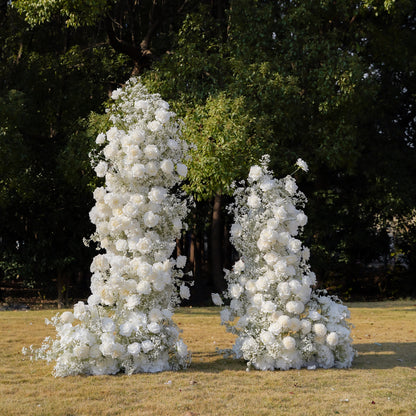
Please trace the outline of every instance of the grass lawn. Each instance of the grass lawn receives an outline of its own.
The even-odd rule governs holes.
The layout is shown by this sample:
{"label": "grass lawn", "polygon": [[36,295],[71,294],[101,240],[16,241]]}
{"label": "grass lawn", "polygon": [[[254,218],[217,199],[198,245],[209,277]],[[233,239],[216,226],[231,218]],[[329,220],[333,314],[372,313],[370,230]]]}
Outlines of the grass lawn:
{"label": "grass lawn", "polygon": [[112,376],[54,378],[51,374],[52,367],[43,361],[32,362],[21,354],[22,346],[39,346],[45,336],[54,334],[54,328],[44,324],[45,317],[51,318],[56,311],[34,311],[0,312],[0,416],[53,415],[65,416],[110,415],[194,416],[225,415],[241,416],[246,415],[416,415],[416,301],[385,302],[349,304],[352,316],[354,344],[358,354],[350,370],[295,370],[270,372],[246,371],[245,362],[227,360],[216,354],[216,348],[229,348],[234,338],[221,327],[218,308],[182,308],[175,314],[177,323],[183,330],[183,339],[193,353],[193,362],[189,369],[177,372]]}

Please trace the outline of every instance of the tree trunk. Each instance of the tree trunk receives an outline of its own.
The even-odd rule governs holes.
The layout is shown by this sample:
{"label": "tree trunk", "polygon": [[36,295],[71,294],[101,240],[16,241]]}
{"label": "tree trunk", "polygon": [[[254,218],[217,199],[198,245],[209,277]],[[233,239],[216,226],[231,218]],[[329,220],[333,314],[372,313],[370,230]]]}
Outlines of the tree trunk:
{"label": "tree trunk", "polygon": [[223,271],[223,252],[222,248],[223,226],[221,206],[222,199],[220,194],[215,194],[212,212],[212,220],[210,238],[210,269],[211,279],[215,290],[222,292],[226,286]]}
{"label": "tree trunk", "polygon": [[68,291],[69,277],[67,273],[60,269],[57,274],[57,297],[58,309],[62,309],[63,307],[67,306],[68,302]]}

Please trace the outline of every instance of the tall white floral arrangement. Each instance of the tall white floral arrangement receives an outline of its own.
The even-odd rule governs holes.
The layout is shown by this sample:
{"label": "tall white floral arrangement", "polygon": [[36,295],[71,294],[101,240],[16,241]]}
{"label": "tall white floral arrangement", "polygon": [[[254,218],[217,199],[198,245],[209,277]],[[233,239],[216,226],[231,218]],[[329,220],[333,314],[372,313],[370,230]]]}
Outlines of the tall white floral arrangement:
{"label": "tall white floral arrangement", "polygon": [[[236,358],[242,358],[247,361],[247,366],[262,370],[285,369],[306,367],[310,368],[349,367],[355,354],[351,344],[349,317],[349,310],[337,299],[313,290],[316,279],[308,264],[310,250],[298,239],[299,231],[307,224],[307,217],[301,209],[306,202],[306,197],[298,189],[294,178],[290,176],[276,180],[267,167],[269,159],[266,154],[260,164],[251,167],[247,182],[235,187],[235,203],[229,208],[235,217],[231,230],[231,240],[241,257],[226,274],[228,288],[223,296],[230,302],[221,312],[221,320],[228,330],[238,336],[231,352]],[[308,171],[307,164],[299,158],[297,162],[298,168]],[[214,303],[221,305],[223,299],[217,294],[212,294]]]}
{"label": "tall white floral arrangement", "polygon": [[89,215],[96,228],[93,237],[104,253],[96,256],[92,263],[91,295],[86,303],[78,302],[72,311],[56,315],[52,320],[57,332],[56,339],[47,338],[41,348],[35,352],[36,357],[56,362],[54,372],[56,376],[83,374],[99,375],[104,374],[150,372],[181,369],[189,364],[190,357],[186,346],[179,336],[179,330],[172,320],[173,310],[181,298],[189,298],[189,288],[180,281],[186,258],[181,256],[174,260],[171,255],[183,227],[183,221],[188,211],[186,199],[171,190],[187,175],[187,167],[181,162],[186,158],[187,146],[181,139],[181,125],[158,94],[149,94],[139,80],[131,78],[124,87],[113,92],[114,103],[109,110],[112,126],[106,133],[99,134],[96,141],[100,149],[93,159],[97,176],[105,178],[105,185],[94,190],[95,205]]}

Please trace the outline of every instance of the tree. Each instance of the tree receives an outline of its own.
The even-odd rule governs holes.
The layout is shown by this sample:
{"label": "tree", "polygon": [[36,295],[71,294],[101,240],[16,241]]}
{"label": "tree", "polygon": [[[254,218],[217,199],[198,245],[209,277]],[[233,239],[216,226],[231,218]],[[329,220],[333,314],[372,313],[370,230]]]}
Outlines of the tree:
{"label": "tree", "polygon": [[171,38],[178,28],[182,17],[194,2],[181,0],[167,2],[150,0],[143,1],[125,0],[118,1],[102,0],[91,2],[76,2],[65,0],[54,1],[50,0],[39,2],[35,0],[15,0],[14,4],[18,11],[24,15],[27,22],[33,26],[52,21],[60,17],[63,18],[67,27],[87,27],[98,26],[103,28],[107,36],[107,42],[118,53],[124,54],[130,58],[133,64],[132,74],[137,75],[148,69],[154,59],[169,50]]}
{"label": "tree", "polygon": [[[363,3],[339,2],[248,1],[222,3],[222,13],[216,13],[204,6],[188,15],[178,35],[176,47],[146,74],[149,83],[173,101],[179,114],[192,118],[187,134],[191,141],[200,145],[197,153],[198,169],[190,168],[190,177],[210,177],[211,183],[194,181],[192,191],[207,199],[214,197],[207,192],[212,189],[226,189],[231,180],[239,178],[250,162],[259,155],[258,148],[270,154],[272,168],[280,173],[290,171],[289,164],[299,156],[310,162],[312,175],[302,185],[311,200],[308,210],[311,225],[306,237],[312,249],[312,263],[322,285],[337,284],[342,280],[346,290],[353,283],[355,291],[360,291],[360,280],[367,264],[380,256],[386,257],[390,254],[389,241],[385,234],[393,217],[406,218],[414,207],[414,168],[415,164],[414,131],[414,36],[415,10],[414,3],[407,1],[387,2],[371,1]],[[251,146],[243,163],[238,158],[231,166],[215,154],[221,154],[222,142],[216,139],[218,119],[209,108],[220,97],[226,97],[229,102],[240,103],[239,114],[244,114],[244,121],[239,126],[241,140]],[[239,155],[239,144],[227,135],[233,154]],[[191,123],[195,108],[199,108],[199,124]],[[229,113],[222,110],[223,117],[220,123],[226,125]],[[219,169],[222,175],[211,175]]]}
{"label": "tree", "polygon": [[0,172],[0,191],[2,263],[3,279],[15,279],[51,290],[53,281],[57,281],[57,292],[62,302],[71,280],[77,282],[79,286],[85,286],[91,254],[83,245],[82,241],[89,233],[88,211],[92,204],[90,187],[93,181],[90,167],[86,163],[93,141],[91,133],[87,134],[86,121],[91,110],[98,110],[107,96],[115,77],[124,77],[124,61],[96,39],[102,36],[94,30],[88,32],[65,28],[59,20],[31,29],[27,25],[8,2],[1,22],[0,107],[2,121],[0,149],[2,164]]}

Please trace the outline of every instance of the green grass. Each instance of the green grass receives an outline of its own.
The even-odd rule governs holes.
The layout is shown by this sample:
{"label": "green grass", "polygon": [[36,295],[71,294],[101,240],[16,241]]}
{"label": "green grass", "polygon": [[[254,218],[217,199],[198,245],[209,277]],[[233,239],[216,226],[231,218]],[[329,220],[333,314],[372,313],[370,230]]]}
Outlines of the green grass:
{"label": "green grass", "polygon": [[87,416],[92,415],[167,415],[171,416],[250,415],[416,415],[416,301],[410,301],[351,304],[354,344],[359,354],[350,370],[298,370],[267,372],[253,371],[247,372],[244,362],[224,359],[216,353],[216,348],[229,348],[234,338],[220,326],[219,308],[185,308],[175,314],[176,321],[183,330],[183,338],[193,353],[193,361],[190,368],[179,372],[93,377],[80,376],[55,379],[51,374],[52,366],[42,361],[32,362],[21,354],[22,347],[32,345],[39,346],[46,335],[53,335],[54,328],[44,325],[45,316],[50,318],[56,311],[0,312],[0,416],[31,415]]}

